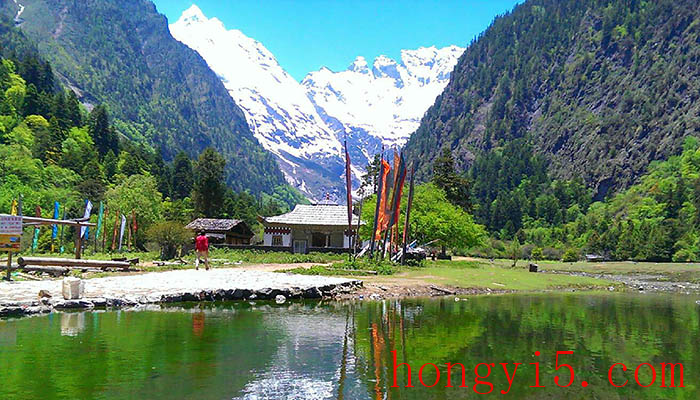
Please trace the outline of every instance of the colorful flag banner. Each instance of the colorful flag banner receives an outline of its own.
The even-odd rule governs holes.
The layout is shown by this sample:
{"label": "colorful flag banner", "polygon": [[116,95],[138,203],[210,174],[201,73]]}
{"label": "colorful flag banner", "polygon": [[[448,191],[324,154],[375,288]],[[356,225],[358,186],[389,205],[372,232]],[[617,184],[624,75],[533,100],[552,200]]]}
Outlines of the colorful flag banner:
{"label": "colorful flag banner", "polygon": [[102,201],[101,201],[99,206],[98,217],[96,232],[95,236],[95,240],[99,240],[99,238],[102,233],[103,227],[104,209],[104,205]]}
{"label": "colorful flag banner", "polygon": [[396,178],[394,184],[395,185],[393,191],[391,209],[391,215],[389,225],[389,229],[396,224],[398,224],[400,209],[400,204],[405,180],[407,171],[406,170],[403,154],[401,154],[398,161],[398,165],[395,166],[395,176]]}
{"label": "colorful flag banner", "polygon": [[121,217],[121,223],[119,239],[119,248],[118,248],[121,252],[123,242],[123,238],[125,230],[127,220],[124,214],[122,214]]}
{"label": "colorful flag banner", "polygon": [[346,169],[345,173],[346,177],[346,195],[348,218],[348,222],[349,232],[352,231],[352,191],[351,168],[351,163],[349,153],[347,147],[347,139],[344,143],[345,147]]}
{"label": "colorful flag banner", "polygon": [[[54,208],[53,219],[57,220],[58,218],[59,220],[59,213],[60,205],[58,201],[54,201]],[[52,228],[52,240],[56,239],[58,235],[58,225],[53,223]]]}
{"label": "colorful flag banner", "polygon": [[[83,218],[89,220],[91,213],[93,205],[89,200],[90,199],[86,199],[86,203],[85,210]],[[88,237],[88,233],[89,231],[87,226],[82,226],[81,229],[81,237],[87,239]]]}
{"label": "colorful flag banner", "polygon": [[[32,242],[32,253],[37,250],[38,244],[38,240],[40,231],[38,227],[36,227],[34,231],[34,234]],[[35,211],[35,216],[37,217],[41,217],[41,208],[38,206],[36,206]]]}
{"label": "colorful flag banner", "polygon": [[382,174],[380,182],[380,191],[378,197],[379,206],[378,208],[379,210],[377,218],[377,227],[375,233],[375,240],[381,240],[381,234],[385,229],[387,216],[386,203],[388,189],[387,184],[387,177],[390,171],[390,165],[386,160],[382,160]]}
{"label": "colorful flag banner", "polygon": [[18,215],[18,201],[15,199],[13,199],[11,206],[11,210],[10,215],[14,215],[14,216]]}

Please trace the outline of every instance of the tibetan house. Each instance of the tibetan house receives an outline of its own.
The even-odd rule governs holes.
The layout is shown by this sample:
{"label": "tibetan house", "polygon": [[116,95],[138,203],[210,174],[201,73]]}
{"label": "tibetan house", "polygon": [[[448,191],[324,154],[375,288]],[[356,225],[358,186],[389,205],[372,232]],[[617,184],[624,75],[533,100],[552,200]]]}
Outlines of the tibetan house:
{"label": "tibetan house", "polygon": [[211,244],[238,245],[250,245],[254,234],[248,225],[244,221],[233,219],[221,219],[199,218],[188,224],[185,228],[195,232],[203,231],[208,238]]}
{"label": "tibetan house", "polygon": [[[347,206],[343,205],[328,204],[298,205],[290,212],[282,215],[270,217],[259,217],[260,222],[264,225],[264,248],[285,250],[304,254],[310,252],[347,252],[351,247],[355,230],[348,230]],[[353,214],[352,226],[357,227],[358,217]]]}

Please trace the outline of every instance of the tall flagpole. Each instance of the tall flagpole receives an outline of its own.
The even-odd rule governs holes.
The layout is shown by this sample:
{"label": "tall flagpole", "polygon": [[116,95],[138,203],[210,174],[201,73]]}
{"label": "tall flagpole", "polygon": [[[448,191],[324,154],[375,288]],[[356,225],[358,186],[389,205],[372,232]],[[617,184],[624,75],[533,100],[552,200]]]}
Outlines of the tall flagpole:
{"label": "tall flagpole", "polygon": [[378,222],[380,199],[383,194],[383,189],[382,179],[384,171],[384,149],[383,145],[381,149],[380,166],[376,180],[377,184],[377,194],[375,211],[373,228],[370,239],[371,240],[370,251],[370,258],[373,258],[375,246],[375,238]]}
{"label": "tall flagpole", "polygon": [[407,205],[405,216],[405,220],[403,232],[402,254],[401,257],[401,264],[405,266],[405,259],[407,250],[408,234],[410,214],[411,209],[413,200],[414,190],[414,177],[415,173],[414,168],[414,164],[412,164],[411,169],[411,175]]}

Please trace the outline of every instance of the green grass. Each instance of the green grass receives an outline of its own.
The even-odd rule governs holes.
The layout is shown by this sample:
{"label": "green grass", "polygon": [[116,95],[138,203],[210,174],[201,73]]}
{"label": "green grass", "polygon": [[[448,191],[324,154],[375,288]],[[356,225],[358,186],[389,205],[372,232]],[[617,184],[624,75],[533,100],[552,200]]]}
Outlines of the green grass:
{"label": "green grass", "polygon": [[521,263],[519,267],[511,268],[500,263],[493,265],[486,261],[427,261],[423,267],[409,267],[393,266],[388,269],[381,267],[387,272],[376,275],[367,275],[361,271],[371,269],[364,262],[357,272],[351,271],[348,263],[337,263],[331,266],[314,266],[307,269],[299,268],[285,272],[313,275],[344,276],[363,276],[367,282],[403,285],[431,285],[446,286],[458,288],[470,288],[515,291],[537,291],[570,288],[601,289],[618,285],[606,280],[562,274],[540,273],[531,273],[525,268],[525,264]]}
{"label": "green grass", "polygon": [[[696,263],[646,262],[618,261],[620,262],[585,262],[583,261],[568,263],[557,261],[535,261],[541,269],[552,271],[567,272],[582,272],[594,274],[635,275],[643,274],[646,275],[661,275],[667,280],[671,281],[700,282],[700,264]],[[510,265],[513,261],[500,259],[495,259],[492,265],[501,266]],[[530,262],[522,260],[518,262],[518,266],[525,266]],[[482,262],[489,262],[485,260]]]}
{"label": "green grass", "polygon": [[[347,259],[347,254],[316,253],[302,254],[293,254],[285,252],[262,251],[256,250],[211,249],[210,254],[210,259],[218,259],[225,260],[229,262],[240,262],[248,264],[284,264],[307,263],[328,263]],[[194,256],[184,258],[193,260]]]}
{"label": "green grass", "polygon": [[400,278],[417,279],[429,283],[464,288],[488,288],[495,290],[533,291],[570,287],[603,288],[613,285],[609,281],[592,278],[573,276],[561,274],[531,273],[523,267],[512,268],[500,266],[490,265],[486,262],[474,261],[438,261],[434,262],[428,262],[426,268],[410,268],[400,274]]}
{"label": "green grass", "polygon": [[359,258],[353,261],[346,261],[336,262],[330,265],[315,265],[309,268],[302,267],[284,271],[277,272],[286,272],[304,275],[317,275],[340,276],[344,275],[349,276],[360,276],[375,275],[370,273],[368,275],[367,271],[375,272],[378,275],[392,275],[401,268],[388,261],[380,261],[369,260],[365,258]]}

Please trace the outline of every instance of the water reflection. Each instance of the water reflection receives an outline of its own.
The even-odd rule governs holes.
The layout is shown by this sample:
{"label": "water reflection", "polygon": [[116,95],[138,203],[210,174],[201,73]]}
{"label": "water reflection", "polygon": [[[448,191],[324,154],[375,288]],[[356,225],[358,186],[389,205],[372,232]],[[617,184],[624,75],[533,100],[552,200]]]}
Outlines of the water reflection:
{"label": "water reflection", "polygon": [[69,313],[64,313],[60,314],[61,334],[63,336],[76,336],[85,330],[85,313],[81,312],[71,312]]}
{"label": "water reflection", "polygon": [[[700,309],[691,298],[626,295],[517,295],[470,298],[466,301],[440,300],[415,300],[351,303],[297,302],[281,305],[270,303],[235,303],[167,308],[161,311],[72,313],[0,322],[0,371],[6,371],[0,390],[0,399],[81,398],[324,399],[454,399],[479,397],[474,392],[474,367],[479,363],[495,363],[491,374],[482,380],[493,386],[497,399],[503,389],[513,398],[659,398],[696,399],[700,365],[698,338]],[[618,390],[607,382],[608,367],[622,361],[634,369],[639,363],[683,362],[685,388],[659,388],[660,378],[654,386],[645,389],[632,384]],[[558,351],[575,351],[564,360],[576,370],[575,384],[565,389],[554,386],[554,353]],[[393,350],[399,363],[411,364],[413,388],[404,388],[408,378],[404,367],[397,371],[398,388],[393,388]],[[447,362],[464,364],[466,389],[458,387],[462,378],[460,369],[452,370],[450,377],[454,387],[447,389]],[[498,363],[509,363],[511,373],[515,362],[521,362],[511,386]],[[540,362],[542,388],[534,388],[534,362]],[[423,369],[422,381],[436,386],[428,389],[418,382],[419,368],[428,362],[437,366]],[[635,381],[633,372],[616,371],[615,379]],[[649,371],[640,373],[640,380],[650,382]]]}

